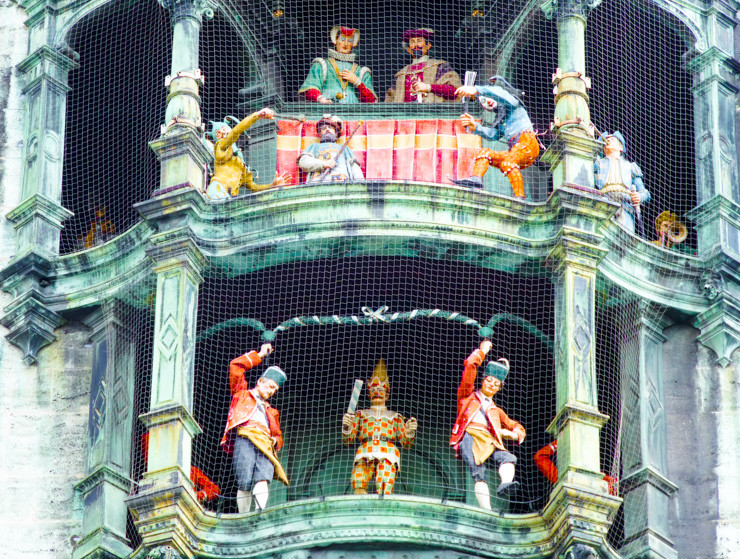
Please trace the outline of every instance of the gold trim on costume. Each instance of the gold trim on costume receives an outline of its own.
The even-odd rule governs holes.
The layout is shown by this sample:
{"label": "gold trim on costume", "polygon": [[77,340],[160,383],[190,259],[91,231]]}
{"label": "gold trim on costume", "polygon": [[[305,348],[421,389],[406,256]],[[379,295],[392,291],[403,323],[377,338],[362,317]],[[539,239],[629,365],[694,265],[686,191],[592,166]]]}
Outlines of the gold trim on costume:
{"label": "gold trim on costume", "polygon": [[494,439],[490,432],[487,430],[479,429],[472,425],[468,425],[466,431],[473,439],[472,451],[474,456],[476,465],[481,465],[491,456],[496,449]]}
{"label": "gold trim on costume", "polygon": [[275,468],[274,479],[278,479],[288,487],[289,481],[285,472],[282,466],[278,460],[275,453],[271,436],[259,427],[247,425],[237,426],[237,435],[246,438],[252,442],[256,448],[268,458]]}

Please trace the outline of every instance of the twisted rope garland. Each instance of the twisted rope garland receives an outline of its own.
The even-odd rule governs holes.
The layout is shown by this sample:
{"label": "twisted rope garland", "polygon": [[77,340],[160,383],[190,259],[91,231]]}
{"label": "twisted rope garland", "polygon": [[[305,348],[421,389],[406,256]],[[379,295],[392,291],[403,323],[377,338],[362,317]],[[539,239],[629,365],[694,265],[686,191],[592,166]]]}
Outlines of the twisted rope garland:
{"label": "twisted rope garland", "polygon": [[438,309],[415,309],[411,311],[390,313],[387,306],[382,306],[375,310],[369,307],[361,307],[362,315],[300,316],[284,321],[272,330],[267,330],[263,323],[255,319],[240,317],[230,319],[210,327],[197,336],[196,341],[201,342],[222,331],[235,327],[248,326],[262,333],[263,341],[273,341],[278,334],[297,327],[331,325],[337,325],[358,326],[376,324],[386,324],[410,321],[419,318],[440,318],[478,328],[478,334],[485,339],[492,336],[494,327],[500,322],[505,321],[522,327],[525,331],[545,344],[548,348],[552,349],[553,343],[542,331],[525,319],[509,313],[498,313],[489,320],[485,327],[480,322],[457,312]]}

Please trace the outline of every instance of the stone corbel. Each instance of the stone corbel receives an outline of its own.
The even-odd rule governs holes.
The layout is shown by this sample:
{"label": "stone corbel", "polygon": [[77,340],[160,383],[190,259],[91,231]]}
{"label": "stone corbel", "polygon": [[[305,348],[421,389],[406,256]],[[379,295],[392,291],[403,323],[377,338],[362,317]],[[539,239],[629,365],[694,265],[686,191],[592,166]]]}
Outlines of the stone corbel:
{"label": "stone corbel", "polygon": [[701,344],[710,349],[717,355],[719,365],[725,367],[730,364],[732,354],[740,345],[740,309],[734,302],[721,298],[706,311],[699,315],[693,325],[702,332],[697,339]]}
{"label": "stone corbel", "polygon": [[9,329],[6,338],[14,345],[20,348],[23,353],[22,360],[29,366],[36,362],[38,351],[55,340],[54,330],[66,322],[59,314],[49,309],[37,291],[33,290],[12,302],[6,309],[7,313],[0,321],[1,324]]}

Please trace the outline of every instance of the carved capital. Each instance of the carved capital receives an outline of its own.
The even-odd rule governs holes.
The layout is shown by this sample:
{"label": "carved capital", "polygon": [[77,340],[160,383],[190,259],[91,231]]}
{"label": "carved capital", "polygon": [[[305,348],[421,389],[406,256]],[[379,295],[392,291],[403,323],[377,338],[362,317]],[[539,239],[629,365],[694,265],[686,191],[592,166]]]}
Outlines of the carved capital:
{"label": "carved capital", "polygon": [[186,18],[196,19],[201,22],[204,15],[207,19],[213,18],[215,4],[210,0],[159,0],[160,5],[171,12],[173,22]]}
{"label": "carved capital", "polygon": [[541,10],[549,20],[555,18],[559,21],[568,17],[577,17],[585,20],[593,9],[600,4],[602,0],[548,0],[542,4]]}

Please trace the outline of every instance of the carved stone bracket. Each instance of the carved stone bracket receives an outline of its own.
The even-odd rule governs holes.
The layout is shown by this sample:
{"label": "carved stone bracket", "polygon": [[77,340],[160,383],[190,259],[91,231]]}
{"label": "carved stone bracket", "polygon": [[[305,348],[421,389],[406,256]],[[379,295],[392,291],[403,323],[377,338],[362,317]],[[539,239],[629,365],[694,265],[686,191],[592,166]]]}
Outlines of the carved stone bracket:
{"label": "carved stone bracket", "polygon": [[54,341],[56,337],[53,331],[66,321],[57,313],[49,309],[37,291],[33,290],[25,294],[11,303],[6,309],[7,313],[0,321],[1,324],[9,329],[7,339],[23,351],[23,361],[28,365],[34,364],[39,350]]}
{"label": "carved stone bracket", "polygon": [[717,355],[720,366],[725,367],[730,364],[732,354],[740,345],[740,307],[733,301],[722,299],[712,305],[709,309],[698,316],[693,325],[702,331],[697,340],[710,349]]}
{"label": "carved stone bracket", "polygon": [[563,559],[599,559],[599,555],[594,549],[587,545],[583,544],[576,544],[570,547],[566,553],[563,557]]}

